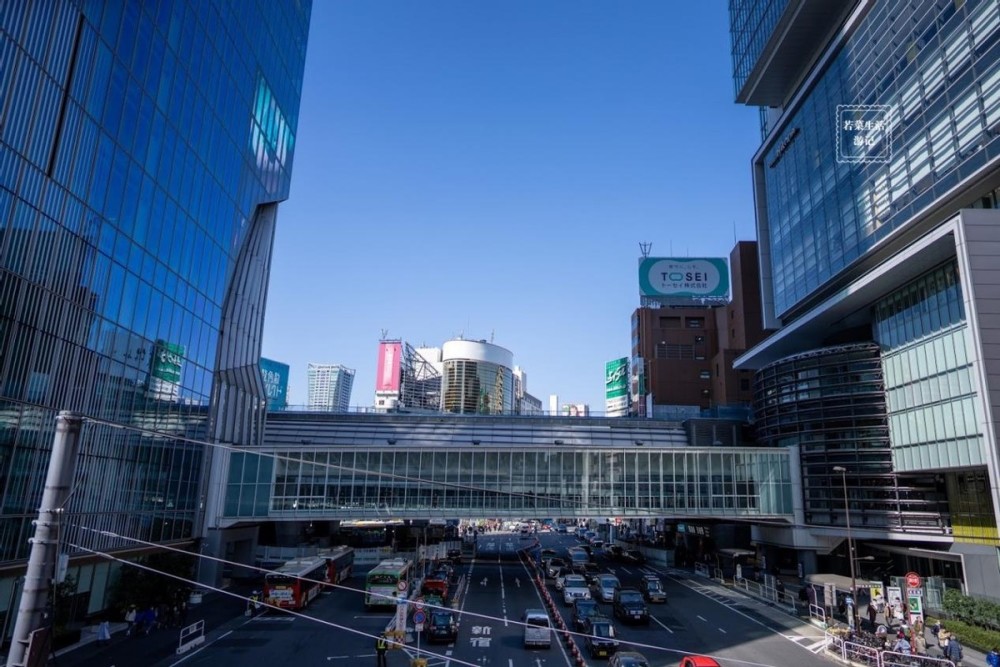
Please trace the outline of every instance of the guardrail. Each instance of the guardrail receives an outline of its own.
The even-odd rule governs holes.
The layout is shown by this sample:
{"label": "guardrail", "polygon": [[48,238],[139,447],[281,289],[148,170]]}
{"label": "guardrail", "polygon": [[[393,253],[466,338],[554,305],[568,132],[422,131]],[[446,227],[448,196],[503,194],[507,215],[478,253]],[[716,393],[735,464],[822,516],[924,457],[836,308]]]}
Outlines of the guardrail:
{"label": "guardrail", "polygon": [[204,643],[205,641],[204,620],[200,620],[184,628],[180,631],[178,647],[175,654],[180,655]]}
{"label": "guardrail", "polygon": [[825,634],[827,641],[826,649],[828,653],[846,663],[854,665],[866,665],[872,667],[954,667],[954,663],[950,660],[923,655],[918,655],[886,650],[873,646],[851,641],[841,636],[828,632]]}
{"label": "guardrail", "polygon": [[809,615],[811,620],[819,621],[823,627],[827,627],[827,622],[826,611],[824,607],[816,604],[809,604]]}

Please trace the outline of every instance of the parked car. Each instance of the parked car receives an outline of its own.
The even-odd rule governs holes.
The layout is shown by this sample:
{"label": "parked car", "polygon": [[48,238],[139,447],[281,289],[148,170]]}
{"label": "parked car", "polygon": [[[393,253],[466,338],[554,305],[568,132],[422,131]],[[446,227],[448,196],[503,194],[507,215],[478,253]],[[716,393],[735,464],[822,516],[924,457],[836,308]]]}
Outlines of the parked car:
{"label": "parked car", "polygon": [[687,656],[681,660],[679,667],[720,667],[719,663],[714,659],[704,656]]}
{"label": "parked car", "polygon": [[448,549],[447,556],[451,563],[455,565],[460,565],[462,562],[462,553],[461,549]]}
{"label": "parked car", "polygon": [[638,652],[632,651],[621,651],[616,653],[610,658],[609,667],[650,667],[650,663],[644,655]]}
{"label": "parked car", "polygon": [[592,658],[605,657],[611,657],[618,649],[617,633],[611,621],[603,617],[592,617],[589,621],[584,641],[585,646]]}
{"label": "parked car", "polygon": [[564,602],[567,606],[571,606],[576,599],[589,599],[591,595],[585,579],[582,575],[576,574],[565,575],[563,587],[563,594]]}
{"label": "parked car", "polygon": [[655,575],[646,575],[639,581],[639,589],[642,593],[646,601],[651,603],[656,602],[667,602],[667,597],[663,585],[659,578]]}
{"label": "parked car", "polygon": [[620,620],[625,621],[643,623],[648,625],[650,622],[649,610],[639,590],[632,588],[620,588],[614,591],[613,612],[614,617]]}
{"label": "parked car", "polygon": [[576,599],[573,605],[573,625],[576,630],[583,631],[588,627],[589,619],[594,616],[600,615],[599,607],[597,602],[591,599]]}
{"label": "parked car", "polygon": [[436,610],[431,612],[429,622],[426,627],[426,634],[428,642],[452,642],[456,640],[458,635],[458,625],[455,613],[451,611],[446,611]]}
{"label": "parked car", "polygon": [[524,623],[524,646],[527,648],[535,646],[546,648],[551,648],[551,627],[550,620],[544,609],[529,609],[524,612],[522,619]]}
{"label": "parked car", "polygon": [[624,557],[626,561],[636,564],[640,565],[645,563],[646,559],[644,555],[640,550],[636,549],[630,549],[625,551]]}
{"label": "parked car", "polygon": [[558,524],[558,525],[556,529],[557,533],[562,534],[566,534],[568,531],[567,526],[564,524]]}
{"label": "parked car", "polygon": [[625,549],[619,545],[610,545],[606,550],[606,554],[609,559],[613,561],[624,561]]}
{"label": "parked car", "polygon": [[593,597],[599,601],[608,602],[612,602],[614,598],[614,591],[620,587],[620,581],[616,576],[608,574],[601,574],[596,578],[596,582],[593,588]]}

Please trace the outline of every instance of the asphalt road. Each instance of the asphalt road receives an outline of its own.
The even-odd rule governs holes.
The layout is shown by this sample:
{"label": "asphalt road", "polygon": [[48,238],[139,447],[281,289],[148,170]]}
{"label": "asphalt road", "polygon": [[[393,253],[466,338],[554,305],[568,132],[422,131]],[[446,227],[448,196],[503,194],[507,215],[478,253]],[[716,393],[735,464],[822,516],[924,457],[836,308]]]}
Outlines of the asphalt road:
{"label": "asphalt road", "polygon": [[[622,648],[643,652],[656,667],[677,665],[683,653],[714,655],[723,667],[810,667],[829,666],[830,662],[819,654],[821,631],[704,579],[680,571],[609,563],[597,558],[603,570],[614,572],[625,586],[635,586],[643,573],[659,573],[667,589],[668,603],[649,606],[653,619],[648,626],[630,626],[615,622]],[[328,665],[332,667],[357,667],[375,664],[374,637],[392,620],[389,612],[364,612],[361,595],[349,590],[336,590],[315,600],[303,617],[268,614],[233,625],[194,654],[159,662],[156,666],[221,667],[250,664],[269,667]],[[522,667],[575,667],[564,643],[555,637],[551,649],[523,649],[523,627],[519,622],[526,608],[545,608],[528,566],[519,562],[477,559],[455,569],[465,585],[456,605],[460,613],[459,637],[453,644],[417,645],[414,634],[403,650],[389,651],[389,667],[407,667],[418,654],[428,660],[428,667]],[[575,537],[552,534],[541,535],[542,547],[560,550],[577,544]],[[558,610],[572,628],[570,611],[555,594]],[[357,576],[346,585],[362,589],[363,579]],[[606,664],[606,660],[585,658],[589,666]],[[602,604],[605,615],[612,617],[610,604]],[[551,581],[545,583],[551,595],[556,593]]]}

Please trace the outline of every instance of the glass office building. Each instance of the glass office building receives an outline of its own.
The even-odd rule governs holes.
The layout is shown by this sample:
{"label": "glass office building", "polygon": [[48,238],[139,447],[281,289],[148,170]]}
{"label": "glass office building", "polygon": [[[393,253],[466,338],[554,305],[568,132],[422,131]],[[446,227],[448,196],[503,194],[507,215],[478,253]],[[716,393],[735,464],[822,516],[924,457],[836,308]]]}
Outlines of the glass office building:
{"label": "glass office building", "polygon": [[[788,3],[776,19],[763,9],[782,4],[731,2],[736,100],[767,109],[765,136],[753,162],[765,324],[778,332],[736,361],[740,368],[767,369],[759,385],[789,386],[775,371],[801,373],[802,360],[839,345],[875,345],[881,377],[881,406],[891,469],[883,484],[894,490],[898,512],[873,506],[864,471],[876,461],[851,452],[874,438],[864,437],[848,444],[833,434],[788,431],[780,444],[802,444],[803,489],[822,489],[836,464],[848,469],[846,506],[859,510],[875,509],[889,519],[861,527],[859,544],[896,560],[896,566],[931,576],[958,569],[968,591],[1000,590],[997,523],[1000,510],[1000,455],[996,422],[1000,404],[1000,371],[993,351],[1000,342],[996,321],[1000,295],[994,269],[1000,262],[1000,213],[997,198],[1000,181],[1000,4],[994,0],[864,0]],[[839,548],[835,532],[822,526],[840,523],[833,505],[812,514],[810,534],[769,536],[770,543],[814,554]],[[809,389],[789,393],[799,420],[811,409]],[[832,401],[822,400],[810,421],[816,427],[828,424]],[[765,38],[746,35],[746,25],[775,26]],[[813,11],[829,11],[819,40]],[[759,394],[758,414],[772,410],[766,391]],[[842,420],[856,405],[843,406]],[[801,378],[806,389],[816,380]],[[814,467],[808,459],[827,461]]]}
{"label": "glass office building", "polygon": [[[257,362],[277,203],[288,195],[311,4],[309,0],[267,3],[226,0],[49,0],[0,3],[0,480],[0,562],[10,574],[0,582],[0,610],[17,604],[13,581],[24,558],[41,494],[58,410],[76,410],[85,416],[75,483],[64,526],[65,541],[99,549],[135,548],[135,542],[81,530],[81,525],[152,542],[184,543],[200,535],[208,453],[196,440],[217,439],[241,445],[260,444],[265,393]],[[88,613],[103,608],[109,564],[87,565],[77,580],[90,588]]]}

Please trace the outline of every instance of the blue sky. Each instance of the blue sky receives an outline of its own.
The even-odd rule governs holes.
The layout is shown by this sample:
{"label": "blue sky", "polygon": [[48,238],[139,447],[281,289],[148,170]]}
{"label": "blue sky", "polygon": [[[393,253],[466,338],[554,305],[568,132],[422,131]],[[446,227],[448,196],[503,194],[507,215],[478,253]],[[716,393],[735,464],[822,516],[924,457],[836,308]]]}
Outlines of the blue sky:
{"label": "blue sky", "polygon": [[414,344],[438,345],[455,336],[490,339],[509,349],[528,376],[528,391],[548,404],[548,395],[559,394],[560,403],[589,403],[598,412],[604,408],[604,362],[630,353],[630,316],[638,304],[638,243],[651,241],[653,256],[728,256],[736,238],[755,239],[749,160],[759,143],[756,110],[734,104],[726,1],[678,2],[659,0],[315,0],[313,8],[290,200],[280,205],[262,354],[291,365],[290,402],[305,404],[307,362],[340,363],[357,370],[351,405],[372,406],[380,330]]}

